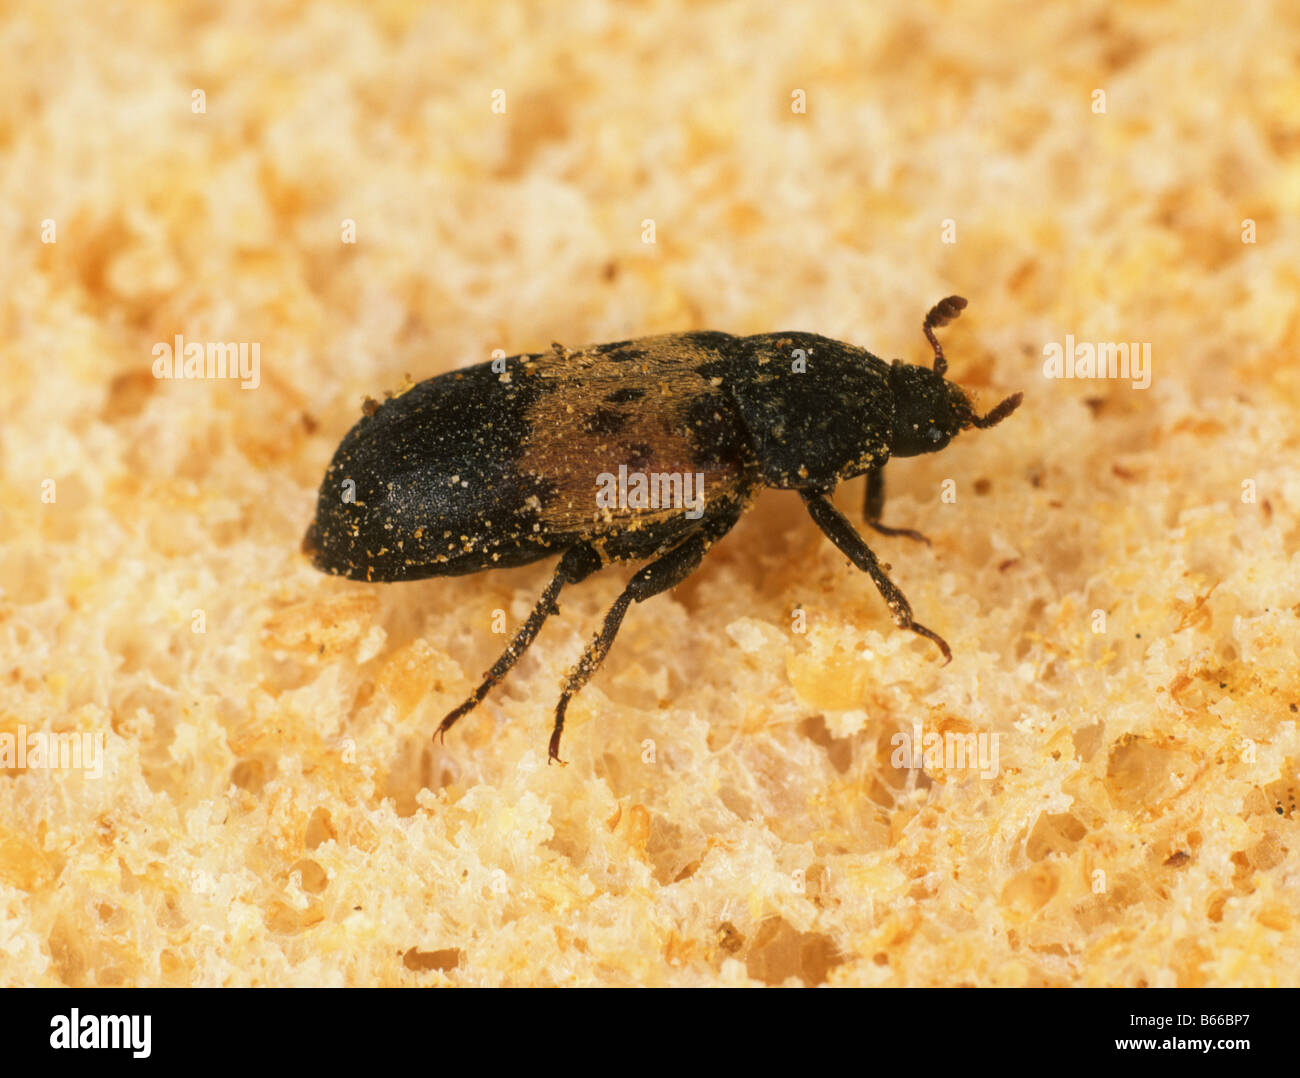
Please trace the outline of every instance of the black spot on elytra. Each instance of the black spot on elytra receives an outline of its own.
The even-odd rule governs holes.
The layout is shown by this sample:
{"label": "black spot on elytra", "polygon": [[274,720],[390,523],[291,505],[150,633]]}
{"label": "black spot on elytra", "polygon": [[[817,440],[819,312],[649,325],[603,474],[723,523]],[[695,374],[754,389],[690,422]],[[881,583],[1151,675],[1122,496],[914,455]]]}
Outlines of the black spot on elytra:
{"label": "black spot on elytra", "polygon": [[645,389],[633,388],[629,387],[613,391],[604,398],[605,402],[610,403],[628,403],[640,400],[645,396]]}
{"label": "black spot on elytra", "polygon": [[628,417],[623,413],[610,409],[598,408],[584,420],[583,425],[585,431],[591,434],[600,435],[615,435],[621,432],[627,424]]}
{"label": "black spot on elytra", "polygon": [[720,395],[709,394],[693,400],[687,410],[687,421],[691,432],[696,461],[703,466],[724,463],[733,463],[745,456],[746,436],[743,427],[726,398]]}
{"label": "black spot on elytra", "polygon": [[617,345],[609,346],[602,346],[601,353],[604,357],[612,362],[629,362],[641,360],[650,354],[647,349],[625,346],[630,342],[621,342]]}
{"label": "black spot on elytra", "polygon": [[650,445],[639,443],[622,447],[626,458],[626,462],[630,471],[646,471],[654,458]]}

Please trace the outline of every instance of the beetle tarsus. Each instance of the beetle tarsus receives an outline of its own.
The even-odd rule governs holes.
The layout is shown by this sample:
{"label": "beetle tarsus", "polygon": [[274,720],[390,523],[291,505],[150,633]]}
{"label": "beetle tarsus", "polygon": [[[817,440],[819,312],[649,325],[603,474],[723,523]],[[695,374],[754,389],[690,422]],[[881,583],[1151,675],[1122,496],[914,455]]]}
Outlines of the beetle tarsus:
{"label": "beetle tarsus", "polygon": [[945,658],[944,666],[952,661],[952,653],[950,647],[943,638],[926,627],[914,621],[910,621],[900,626],[928,639],[938,646]]}
{"label": "beetle tarsus", "polygon": [[495,680],[488,680],[473,694],[466,701],[450,712],[443,718],[435,732],[434,736],[441,744],[445,744],[445,735],[447,730],[460,718],[476,707],[488,690],[495,684]]}
{"label": "beetle tarsus", "polygon": [[550,739],[548,749],[548,765],[553,762],[563,767],[567,765],[566,761],[562,760],[559,755],[559,747],[563,726],[564,713],[567,707],[568,697],[562,696],[556,710],[555,723]]}
{"label": "beetle tarsus", "polygon": [[880,523],[884,502],[884,487],[883,466],[870,469],[867,474],[864,503],[864,517],[867,524],[880,534],[891,536],[901,536],[922,542],[928,546],[932,545],[930,539],[917,530],[891,527]]}
{"label": "beetle tarsus", "polygon": [[928,546],[932,545],[931,541],[925,534],[913,529],[895,528],[881,524],[876,521],[868,520],[867,524],[880,534],[893,537],[906,537],[923,543]]}

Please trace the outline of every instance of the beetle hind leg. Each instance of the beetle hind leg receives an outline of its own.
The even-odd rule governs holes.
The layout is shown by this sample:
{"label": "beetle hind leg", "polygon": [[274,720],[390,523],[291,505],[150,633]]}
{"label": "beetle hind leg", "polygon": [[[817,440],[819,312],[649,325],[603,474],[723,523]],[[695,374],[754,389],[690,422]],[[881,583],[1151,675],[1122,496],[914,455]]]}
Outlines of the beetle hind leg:
{"label": "beetle hind leg", "polygon": [[579,582],[600,566],[599,557],[589,548],[581,544],[567,551],[558,564],[550,582],[543,592],[530,615],[493,666],[486,674],[482,682],[467,699],[443,718],[433,736],[445,742],[445,733],[460,718],[476,707],[493,687],[499,683],[533,642],[545,621],[551,614],[558,613],[557,596],[564,585]]}
{"label": "beetle hind leg", "polygon": [[559,758],[559,747],[567,707],[570,700],[590,679],[603,662],[617,634],[627,609],[633,600],[640,602],[674,587],[698,567],[707,546],[700,533],[695,533],[679,545],[638,571],[607,612],[600,631],[588,645],[577,665],[569,673],[556,709],[553,730],[548,747],[548,759],[563,763]]}
{"label": "beetle hind leg", "polygon": [[733,526],[740,514],[742,506],[723,510],[681,542],[638,571],[609,609],[599,632],[588,645],[579,662],[569,673],[556,708],[553,731],[549,742],[548,761],[564,763],[559,757],[559,748],[568,704],[600,667],[616,636],[629,605],[634,601],[639,603],[673,588],[687,578],[698,566],[712,543]]}
{"label": "beetle hind leg", "polygon": [[864,505],[864,516],[866,523],[878,533],[889,536],[904,536],[930,545],[930,540],[918,530],[890,527],[879,522],[883,511],[885,490],[882,466],[869,469],[866,474],[866,483]]}

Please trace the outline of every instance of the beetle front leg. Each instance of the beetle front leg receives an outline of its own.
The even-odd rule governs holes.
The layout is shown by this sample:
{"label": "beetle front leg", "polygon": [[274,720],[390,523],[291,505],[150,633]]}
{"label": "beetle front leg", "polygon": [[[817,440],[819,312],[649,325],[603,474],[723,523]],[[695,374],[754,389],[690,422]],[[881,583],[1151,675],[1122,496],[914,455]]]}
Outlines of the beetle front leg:
{"label": "beetle front leg", "polygon": [[532,643],[549,615],[559,612],[555,600],[564,585],[579,582],[600,567],[599,556],[587,546],[581,545],[569,549],[558,563],[552,578],[528,618],[478,687],[465,701],[444,717],[433,736],[445,741],[445,733],[459,718],[471,711],[508,672]]}
{"label": "beetle front leg", "polygon": [[929,639],[937,645],[945,656],[945,662],[952,660],[951,650],[945,641],[931,630],[915,621],[909,604],[904,595],[888,577],[874,554],[848,520],[834,506],[824,494],[813,491],[800,491],[811,517],[823,532],[851,562],[870,576],[890,609],[896,625]]}
{"label": "beetle front leg", "polygon": [[880,523],[880,517],[883,511],[885,489],[884,485],[883,466],[868,469],[866,476],[866,483],[864,503],[864,517],[867,524],[879,533],[890,536],[904,536],[931,545],[928,537],[916,530],[890,527]]}

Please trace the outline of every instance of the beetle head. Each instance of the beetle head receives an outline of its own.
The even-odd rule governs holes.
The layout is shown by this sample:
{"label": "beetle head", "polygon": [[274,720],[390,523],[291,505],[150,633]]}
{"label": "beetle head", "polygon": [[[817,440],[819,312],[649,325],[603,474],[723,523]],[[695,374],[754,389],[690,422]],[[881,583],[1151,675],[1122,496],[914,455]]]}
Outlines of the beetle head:
{"label": "beetle head", "polygon": [[898,361],[891,366],[889,377],[895,408],[891,454],[900,458],[942,450],[959,431],[970,427],[985,428],[996,425],[1012,413],[1022,400],[1022,393],[1017,393],[1003,401],[983,417],[976,414],[966,393],[958,386],[946,380],[939,371]]}

